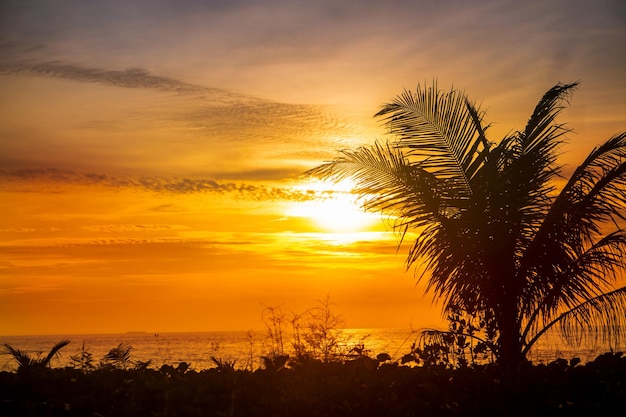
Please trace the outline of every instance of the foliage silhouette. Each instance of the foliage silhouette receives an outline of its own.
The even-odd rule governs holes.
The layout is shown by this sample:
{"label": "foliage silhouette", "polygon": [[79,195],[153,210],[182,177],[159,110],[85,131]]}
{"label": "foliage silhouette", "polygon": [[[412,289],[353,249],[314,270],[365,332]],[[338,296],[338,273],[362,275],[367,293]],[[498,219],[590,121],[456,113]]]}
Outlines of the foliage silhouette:
{"label": "foliage silhouette", "polygon": [[324,300],[318,300],[317,305],[300,313],[286,311],[280,306],[266,307],[262,315],[267,332],[267,339],[269,343],[266,354],[261,357],[265,369],[279,370],[289,366],[298,366],[310,361],[333,362],[341,362],[347,359],[362,356],[366,353],[362,341],[354,343],[350,336],[344,333],[344,321],[341,315],[335,313],[332,308],[333,304],[328,294]]}
{"label": "foliage silhouette", "polygon": [[339,359],[343,355],[342,346],[347,343],[342,330],[345,324],[343,318],[332,310],[332,305],[329,294],[324,300],[319,300],[317,305],[307,310],[301,314],[294,315],[291,321],[293,330],[293,340],[292,344],[297,358],[310,358],[319,359],[325,362]]}
{"label": "foliage silhouette", "polygon": [[[566,179],[556,158],[568,129],[554,121],[578,83],[555,85],[541,98],[524,129],[506,136],[497,145],[486,138],[488,127],[483,124],[484,113],[459,90],[440,91],[435,81],[428,89],[418,86],[415,93],[405,91],[377,113],[394,137],[392,142],[343,151],[342,155],[307,172],[311,176],[337,181],[351,177],[365,209],[381,211],[396,219],[393,224],[403,240],[409,231],[418,232],[406,259],[407,267],[424,266],[418,280],[426,279],[426,291],[443,300],[444,316],[459,307],[467,315],[481,314],[492,318],[488,331],[496,335],[494,348],[498,363],[515,366],[523,363],[529,351],[547,330],[554,327],[571,342],[582,337],[619,337],[626,322],[626,287],[615,288],[616,278],[625,266],[626,232],[623,226],[626,202],[626,132],[618,134],[594,149],[558,190],[557,183]],[[584,332],[590,326],[594,332]]]}
{"label": "foliage silhouette", "polygon": [[111,348],[109,352],[103,357],[103,361],[107,364],[112,366],[115,368],[120,368],[126,371],[133,363],[131,357],[131,353],[133,349],[131,345],[120,343],[117,347]]}
{"label": "foliage silhouette", "polygon": [[216,365],[216,369],[223,372],[228,372],[233,371],[235,370],[235,366],[237,362],[237,359],[230,360],[221,358],[214,356],[210,356],[211,361]]}
{"label": "foliage silhouette", "polygon": [[37,369],[49,367],[52,359],[57,356],[59,351],[70,343],[70,340],[62,340],[53,346],[45,357],[33,357],[23,350],[13,348],[12,346],[7,343],[3,344],[7,353],[11,355],[14,358],[18,365],[18,371],[24,371],[35,368]]}
{"label": "foliage silhouette", "polygon": [[401,358],[401,364],[412,362],[426,366],[437,366],[442,365],[452,368],[462,368],[471,365],[493,363],[493,354],[497,347],[495,341],[495,326],[489,321],[493,318],[478,313],[466,314],[458,306],[450,306],[450,312],[446,318],[450,328],[446,331],[435,329],[423,329],[411,347],[410,352]]}
{"label": "foliage silhouette", "polygon": [[70,367],[81,370],[84,372],[90,371],[95,369],[95,365],[93,363],[93,355],[87,350],[85,346],[85,342],[83,341],[80,351],[73,355],[70,355]]}
{"label": "foliage silhouette", "polygon": [[582,365],[561,360],[545,365],[532,366],[512,379],[506,369],[492,365],[451,369],[442,366],[410,367],[387,364],[368,366],[368,361],[357,360],[344,363],[313,361],[305,367],[290,368],[277,372],[262,370],[252,372],[238,370],[223,372],[216,368],[200,371],[175,369],[169,365],[162,369],[122,370],[98,369],[85,373],[78,369],[66,368],[48,369],[25,378],[23,374],[0,371],[0,416],[166,416],[197,417],[244,416],[248,417],[283,416],[316,417],[323,416],[359,417],[402,416],[466,416],[489,415],[507,416],[568,415],[609,415],[622,408],[626,397],[626,387],[623,382],[626,374],[626,358],[613,354],[603,354],[590,363]]}

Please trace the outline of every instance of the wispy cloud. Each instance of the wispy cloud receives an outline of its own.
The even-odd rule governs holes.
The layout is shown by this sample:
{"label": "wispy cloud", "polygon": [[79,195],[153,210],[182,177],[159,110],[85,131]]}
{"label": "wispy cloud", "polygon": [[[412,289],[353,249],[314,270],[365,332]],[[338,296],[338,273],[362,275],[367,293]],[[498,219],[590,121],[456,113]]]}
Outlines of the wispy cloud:
{"label": "wispy cloud", "polygon": [[[21,75],[51,78],[57,78],[83,82],[88,82],[126,88],[151,89],[182,94],[210,94],[213,99],[232,100],[241,100],[244,96],[228,92],[224,90],[196,85],[165,76],[155,75],[142,68],[134,68],[122,70],[115,70],[84,66],[61,62],[41,62],[26,60],[28,61],[6,61],[0,63],[0,74],[13,75]],[[0,50],[4,49],[0,45]]]}
{"label": "wispy cloud", "polygon": [[[301,152],[311,153],[320,151],[320,147],[327,150],[330,146],[335,150],[343,145],[341,138],[360,134],[362,129],[347,122],[321,106],[283,103],[260,100],[242,100],[226,106],[215,106],[210,103],[204,103],[176,116],[182,122],[196,130],[200,136],[207,138],[219,137],[231,143],[255,141],[255,143],[282,143],[283,149],[291,151],[295,144]],[[305,141],[314,146],[309,146],[301,141]]]}
{"label": "wispy cloud", "polygon": [[181,208],[179,208],[174,204],[168,203],[170,204],[163,204],[150,208],[151,211],[165,213],[179,212]]}
{"label": "wispy cloud", "polygon": [[[166,126],[170,129],[177,129],[175,139],[162,144],[161,149],[166,149],[169,156],[183,157],[191,148],[185,144],[194,143],[193,154],[219,155],[220,162],[225,159],[226,148],[233,157],[251,154],[250,147],[254,147],[254,160],[233,160],[236,170],[209,172],[210,176],[217,178],[244,179],[246,174],[255,180],[292,178],[304,170],[300,161],[317,161],[332,158],[337,150],[353,146],[354,137],[367,138],[372,135],[364,127],[336,115],[330,107],[318,105],[277,102],[225,90],[195,84],[142,69],[119,70],[79,65],[62,61],[45,61],[12,57],[0,59],[0,75],[70,80],[77,83],[77,89],[83,82],[127,89],[148,90],[172,94],[162,95],[141,107],[127,108],[121,114],[114,109],[91,114],[89,118],[72,120],[73,125],[82,131],[120,135],[142,126],[145,130]],[[6,146],[2,160],[28,161],[39,150],[36,142],[35,146],[16,143]],[[93,154],[94,147],[85,142],[72,147],[69,152],[81,151],[87,155]],[[48,166],[59,166],[53,158],[66,158],[67,154],[61,155],[45,151],[44,160],[48,160]],[[123,152],[117,152],[110,164],[123,164]],[[139,145],[140,138],[125,142],[124,150]],[[258,165],[270,165],[281,160],[279,168],[259,168]],[[0,52],[4,49],[13,50],[16,46],[3,46],[0,42]],[[290,161],[292,167],[285,167],[285,161]],[[158,148],[150,138],[152,149]],[[103,161],[101,154],[97,160]],[[220,144],[216,149],[213,144]]]}
{"label": "wispy cloud", "polygon": [[[188,178],[142,177],[125,177],[94,173],[86,173],[50,168],[48,169],[6,169],[0,170],[0,182],[6,185],[17,184],[51,183],[59,185],[100,186],[118,188],[133,188],[157,193],[174,194],[212,193],[224,194],[229,193],[239,198],[262,201],[271,200],[298,201],[306,201],[315,198],[314,193],[285,187],[272,187],[242,182],[238,183],[202,178]],[[161,206],[156,210],[166,210],[171,208]]]}
{"label": "wispy cloud", "polygon": [[153,231],[176,230],[181,230],[186,228],[180,225],[162,224],[106,224],[102,225],[83,226],[82,230],[93,232],[140,232]]}

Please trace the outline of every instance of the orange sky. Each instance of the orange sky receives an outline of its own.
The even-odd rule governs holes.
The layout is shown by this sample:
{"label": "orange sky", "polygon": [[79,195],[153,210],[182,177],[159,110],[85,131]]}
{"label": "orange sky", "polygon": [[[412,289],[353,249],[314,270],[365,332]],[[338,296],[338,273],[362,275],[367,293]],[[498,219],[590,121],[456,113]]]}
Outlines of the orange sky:
{"label": "orange sky", "polygon": [[403,265],[405,250],[396,251],[397,240],[379,217],[364,217],[340,188],[332,195],[300,177],[301,172],[333,157],[338,150],[386,137],[372,116],[382,104],[405,89],[438,77],[440,88],[460,87],[486,108],[492,142],[514,129],[521,129],[541,95],[556,82],[582,81],[569,108],[560,118],[574,129],[563,157],[566,163],[577,164],[591,148],[626,127],[625,7],[623,1],[506,1],[446,2],[302,1],[130,1],[85,2],[76,0],[22,2],[10,0],[0,4],[0,335],[144,331],[148,332],[261,329],[262,307],[280,305],[300,312],[329,294],[350,327],[417,327],[439,323],[439,313]]}

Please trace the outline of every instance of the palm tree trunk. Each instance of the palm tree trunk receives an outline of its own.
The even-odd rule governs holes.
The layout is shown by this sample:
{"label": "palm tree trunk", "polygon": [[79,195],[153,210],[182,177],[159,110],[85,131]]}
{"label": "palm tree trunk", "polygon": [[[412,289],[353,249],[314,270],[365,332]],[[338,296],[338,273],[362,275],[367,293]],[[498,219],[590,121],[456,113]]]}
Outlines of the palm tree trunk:
{"label": "palm tree trunk", "polygon": [[500,335],[499,344],[498,363],[507,368],[519,368],[522,364],[526,362],[526,358],[522,353],[522,345],[519,341],[518,336],[515,332],[502,331]]}
{"label": "palm tree trunk", "polygon": [[520,325],[517,318],[517,308],[516,301],[507,297],[502,297],[501,301],[500,310],[496,317],[499,333],[499,350],[497,356],[497,360],[499,364],[507,368],[516,369],[520,368],[522,364],[527,361],[523,352],[523,348]]}

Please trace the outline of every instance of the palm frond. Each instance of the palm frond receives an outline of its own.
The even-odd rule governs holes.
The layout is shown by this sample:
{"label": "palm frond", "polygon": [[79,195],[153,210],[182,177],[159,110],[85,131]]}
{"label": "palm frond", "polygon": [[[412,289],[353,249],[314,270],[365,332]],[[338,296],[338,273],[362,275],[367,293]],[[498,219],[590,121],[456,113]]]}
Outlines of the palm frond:
{"label": "palm frond", "polygon": [[[602,145],[593,150],[583,163],[577,168],[552,204],[537,232],[525,252],[521,270],[524,275],[529,277],[534,276],[546,280],[551,280],[555,271],[567,271],[571,264],[601,239],[605,225],[624,219],[626,195],[626,132],[610,139]],[[533,285],[541,287],[537,281]]]}
{"label": "palm frond", "polygon": [[45,358],[35,358],[31,356],[25,351],[13,348],[10,344],[3,344],[6,350],[16,361],[18,365],[18,368],[39,367],[48,367],[51,361],[63,347],[67,346],[71,342],[68,340],[63,340],[54,345]]}
{"label": "palm frond", "polygon": [[59,351],[70,343],[70,340],[62,340],[53,346],[46,357],[42,360],[42,364],[43,366],[47,366],[53,358],[57,355]]}
{"label": "palm frond", "polygon": [[438,90],[436,83],[425,90],[418,84],[415,94],[406,90],[390,103],[384,106],[375,116],[382,117],[390,132],[398,137],[397,146],[407,150],[407,155],[415,160],[419,165],[439,178],[454,178],[458,187],[456,194],[471,194],[470,179],[476,169],[476,164],[480,164],[485,158],[486,141],[481,123],[483,114],[473,107],[462,92],[453,89],[448,93]]}
{"label": "palm frond", "polygon": [[353,179],[355,186],[353,192],[360,196],[366,209],[377,210],[403,218],[402,224],[409,224],[413,227],[420,227],[427,219],[431,219],[439,213],[441,201],[436,178],[431,174],[418,167],[412,166],[399,150],[394,148],[388,144],[384,146],[377,143],[370,147],[362,147],[352,151],[343,151],[341,156],[330,162],[309,170],[304,174],[328,180],[339,181],[348,178]]}
{"label": "palm frond", "polygon": [[564,339],[572,343],[577,342],[605,342],[622,338],[626,329],[626,287],[622,287],[612,291],[598,295],[561,314],[548,324],[529,341],[524,349],[524,353],[528,352],[543,334],[555,325]]}
{"label": "palm frond", "polygon": [[419,337],[417,343],[418,346],[422,347],[428,345],[446,345],[451,332],[449,331],[437,329],[427,328],[419,330]]}
{"label": "palm frond", "polygon": [[594,149],[572,176],[564,189],[562,201],[556,201],[562,205],[573,207],[577,209],[571,216],[576,219],[583,220],[586,231],[597,232],[596,224],[607,220],[624,219],[626,195],[626,131],[612,137],[602,145]]}
{"label": "palm frond", "polygon": [[455,337],[461,336],[470,339],[487,344],[490,344],[484,338],[476,334],[437,329],[427,328],[419,331],[419,337],[416,344],[421,347],[428,345],[449,345],[453,343]]}
{"label": "palm frond", "polygon": [[9,354],[14,358],[18,365],[18,367],[28,367],[34,363],[35,359],[30,356],[27,352],[19,349],[14,348],[6,342],[4,346],[8,354]]}
{"label": "palm frond", "polygon": [[407,268],[419,261],[423,262],[424,272],[418,278],[418,282],[428,276],[425,292],[432,292],[433,298],[442,302],[445,310],[452,304],[471,311],[479,308],[480,290],[485,272],[481,254],[477,251],[478,247],[471,242],[476,239],[472,234],[462,233],[463,223],[457,219],[444,219],[440,222],[431,224],[421,230],[409,252],[406,263]]}
{"label": "palm frond", "polygon": [[554,139],[563,133],[563,125],[553,123],[555,119],[563,108],[560,104],[563,100],[567,100],[572,91],[577,87],[578,83],[563,84],[559,83],[546,92],[537,105],[526,126],[525,130],[520,135],[522,139],[521,144],[523,153],[529,153],[539,149],[544,153],[547,145],[552,146]]}
{"label": "palm frond", "polygon": [[[488,161],[492,144],[488,141],[485,134],[486,130],[489,126],[483,128],[482,123],[483,114],[477,109],[473,103],[466,99],[466,106],[470,116],[472,119],[477,130],[478,136],[465,156],[465,158],[462,162],[462,166],[465,172],[465,175],[471,183],[471,181],[481,165]],[[482,145],[482,151],[479,151],[479,146]]]}
{"label": "palm frond", "polygon": [[562,109],[561,102],[567,99],[578,83],[558,84],[546,92],[536,107],[526,126],[525,130],[503,140],[499,146],[501,158],[499,183],[508,185],[501,191],[505,193],[504,200],[506,205],[514,215],[508,218],[509,223],[515,219],[514,226],[518,249],[516,256],[521,257],[523,252],[532,241],[545,218],[553,201],[554,180],[560,173],[560,166],[556,165],[557,150],[562,141],[561,137],[568,131],[562,124],[555,123],[555,119]]}
{"label": "palm frond", "polygon": [[522,303],[527,322],[522,335],[525,340],[530,333],[535,333],[540,327],[540,323],[548,323],[559,310],[572,309],[583,301],[605,292],[611,288],[616,279],[616,275],[626,268],[626,259],[622,256],[626,249],[626,230],[620,229],[605,236],[579,256],[573,256],[563,251],[551,253],[552,270],[543,270],[534,284],[528,288]]}
{"label": "palm frond", "polygon": [[120,343],[117,347],[111,348],[109,352],[103,357],[104,360],[121,368],[126,369],[131,362],[131,353],[133,349],[131,345]]}
{"label": "palm frond", "polygon": [[600,294],[611,287],[617,273],[626,267],[623,254],[626,250],[626,231],[620,228],[610,233],[606,233],[606,225],[624,218],[626,195],[626,132],[613,137],[592,151],[586,159],[575,171],[552,205],[533,241],[529,246],[524,256],[523,273],[530,278],[523,300],[527,322],[523,337],[539,329],[539,321],[546,323],[560,310],[574,308],[580,302]]}

